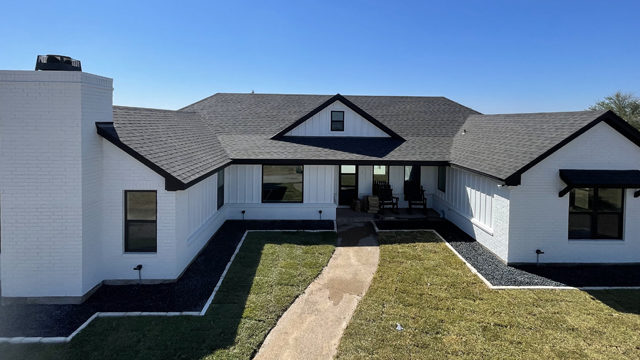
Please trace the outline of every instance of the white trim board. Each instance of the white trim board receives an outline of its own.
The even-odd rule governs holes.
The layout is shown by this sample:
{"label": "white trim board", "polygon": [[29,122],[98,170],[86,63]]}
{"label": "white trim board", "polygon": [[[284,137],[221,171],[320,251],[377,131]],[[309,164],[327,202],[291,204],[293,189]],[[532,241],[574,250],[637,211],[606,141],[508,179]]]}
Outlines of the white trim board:
{"label": "white trim board", "polygon": [[381,230],[376,226],[375,221],[371,221],[376,232],[432,232],[461,260],[470,270],[474,274],[491,290],[580,290],[584,291],[605,290],[640,290],[640,286],[631,286],[627,287],[621,286],[591,286],[583,287],[561,286],[545,286],[541,285],[537,286],[501,286],[492,284],[468,262],[434,229],[419,229],[397,230]]}
{"label": "white trim board", "polygon": [[201,311],[167,312],[96,312],[67,337],[0,337],[0,343],[21,344],[44,343],[68,343],[79,333],[83,330],[94,320],[101,317],[120,317],[143,316],[174,317],[172,316],[204,316],[209,309],[213,300],[223,281],[231,265],[244,242],[248,233],[253,232],[337,232],[336,222],[334,221],[334,230],[246,230],[226,266],[211,294]]}

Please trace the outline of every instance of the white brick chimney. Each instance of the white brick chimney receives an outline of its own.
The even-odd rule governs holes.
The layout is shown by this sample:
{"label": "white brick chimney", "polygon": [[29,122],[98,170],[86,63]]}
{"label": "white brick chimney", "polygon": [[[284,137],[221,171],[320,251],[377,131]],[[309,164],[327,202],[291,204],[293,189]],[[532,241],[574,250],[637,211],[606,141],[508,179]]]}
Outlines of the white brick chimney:
{"label": "white brick chimney", "polygon": [[100,282],[100,237],[102,160],[100,139],[96,132],[95,122],[112,121],[112,79],[76,71],[0,71],[0,219],[1,231],[0,275],[3,298],[46,297],[55,301],[77,301]]}

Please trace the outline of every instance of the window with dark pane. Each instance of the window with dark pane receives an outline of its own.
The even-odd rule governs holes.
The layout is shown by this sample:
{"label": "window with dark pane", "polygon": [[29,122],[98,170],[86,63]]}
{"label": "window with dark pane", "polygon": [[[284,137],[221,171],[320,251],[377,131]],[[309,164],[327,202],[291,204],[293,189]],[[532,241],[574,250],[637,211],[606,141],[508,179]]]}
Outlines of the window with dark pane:
{"label": "window with dark pane", "polygon": [[224,204],[224,169],[223,169],[218,172],[217,177],[217,209],[220,209]]}
{"label": "window with dark pane", "polygon": [[331,111],[331,131],[344,131],[344,111]]}
{"label": "window with dark pane", "polygon": [[262,190],[262,201],[266,203],[299,203],[303,202],[303,165],[263,165]]}
{"label": "window with dark pane", "polygon": [[624,190],[619,188],[575,188],[570,191],[569,206],[569,222],[568,227],[570,239],[622,239],[623,225],[623,212]]}
{"label": "window with dark pane", "polygon": [[404,200],[408,200],[419,199],[422,193],[421,188],[420,166],[404,166]]}
{"label": "window with dark pane", "polygon": [[125,191],[125,252],[157,252],[157,196],[156,191]]}
{"label": "window with dark pane", "polygon": [[446,192],[446,167],[444,166],[439,166],[438,169],[438,177],[437,188],[442,192]]}
{"label": "window with dark pane", "polygon": [[404,180],[407,181],[420,184],[419,183],[421,182],[420,171],[420,166],[405,166],[404,169]]}

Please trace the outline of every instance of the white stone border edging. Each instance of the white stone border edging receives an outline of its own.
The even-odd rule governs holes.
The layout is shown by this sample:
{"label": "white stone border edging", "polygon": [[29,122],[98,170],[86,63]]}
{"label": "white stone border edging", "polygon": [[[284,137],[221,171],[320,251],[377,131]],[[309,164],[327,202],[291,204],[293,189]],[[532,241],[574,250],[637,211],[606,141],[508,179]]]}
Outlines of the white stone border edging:
{"label": "white stone border edging", "polygon": [[584,291],[601,290],[640,290],[640,286],[591,286],[583,287],[561,286],[547,286],[543,285],[535,286],[497,286],[492,284],[479,272],[459,253],[434,229],[422,229],[388,230],[380,230],[375,223],[375,221],[371,221],[376,232],[432,232],[461,260],[470,270],[474,274],[490,289],[495,290],[541,290],[545,289],[558,290],[580,290]]}
{"label": "white stone border edging", "polygon": [[120,317],[143,316],[174,317],[172,316],[204,316],[210,307],[212,302],[224,279],[231,265],[244,242],[248,233],[253,232],[337,232],[337,225],[334,219],[334,230],[246,230],[226,266],[211,294],[201,311],[167,312],[96,312],[67,337],[0,337],[0,343],[21,344],[44,343],[68,343],[79,333],[83,330],[95,319],[101,317]]}

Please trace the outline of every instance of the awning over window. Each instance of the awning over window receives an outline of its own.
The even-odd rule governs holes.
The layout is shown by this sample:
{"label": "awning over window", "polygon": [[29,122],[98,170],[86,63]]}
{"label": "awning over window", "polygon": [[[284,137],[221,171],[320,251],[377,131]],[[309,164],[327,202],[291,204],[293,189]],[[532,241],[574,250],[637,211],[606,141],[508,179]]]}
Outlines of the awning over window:
{"label": "awning over window", "polygon": [[[573,188],[588,188],[592,187],[611,188],[640,188],[640,170],[585,170],[561,169],[559,172],[560,179],[568,185],[558,194],[561,198]],[[640,196],[640,192],[637,192],[633,195],[636,197]]]}

